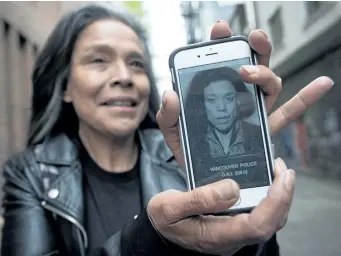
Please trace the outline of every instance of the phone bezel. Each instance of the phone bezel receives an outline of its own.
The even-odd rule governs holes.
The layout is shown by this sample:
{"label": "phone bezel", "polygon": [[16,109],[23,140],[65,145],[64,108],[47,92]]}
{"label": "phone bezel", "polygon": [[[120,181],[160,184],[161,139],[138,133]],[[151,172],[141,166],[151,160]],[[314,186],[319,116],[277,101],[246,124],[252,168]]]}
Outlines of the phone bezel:
{"label": "phone bezel", "polygon": [[[183,105],[179,79],[178,70],[180,69],[216,63],[249,57],[253,65],[257,65],[257,61],[255,53],[249,45],[246,37],[238,36],[215,40],[207,42],[194,44],[179,48],[172,52],[169,58],[169,67],[171,71],[173,84],[173,88],[179,96],[181,108],[180,119],[179,117],[181,144],[184,154],[185,165],[187,174],[187,179],[188,189],[195,189],[195,185],[194,174],[192,166],[190,149],[186,131],[185,118],[183,111]],[[224,213],[244,212],[248,212],[256,206],[267,196],[268,190],[273,181],[274,163],[274,158],[272,148],[270,133],[268,127],[266,109],[264,102],[264,96],[260,88],[256,85],[257,98],[257,108],[260,118],[267,165],[268,169],[267,171],[269,179],[269,186],[256,187],[244,189],[240,191],[241,200],[240,204],[234,206]],[[219,54],[211,54],[216,52]]]}

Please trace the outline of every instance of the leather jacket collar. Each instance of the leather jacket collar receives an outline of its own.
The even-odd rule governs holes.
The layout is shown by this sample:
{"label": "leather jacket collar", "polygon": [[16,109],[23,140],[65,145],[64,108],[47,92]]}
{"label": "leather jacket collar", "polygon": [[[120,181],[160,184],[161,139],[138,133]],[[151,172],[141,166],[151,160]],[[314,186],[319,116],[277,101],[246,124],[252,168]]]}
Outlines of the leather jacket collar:
{"label": "leather jacket collar", "polygon": [[[71,165],[74,161],[78,159],[78,150],[74,143],[64,134],[60,134],[35,148],[36,157],[37,161],[43,163],[47,164],[60,165]],[[138,135],[141,145],[142,151],[149,153],[150,157],[158,159],[165,161],[169,161],[173,157],[172,153],[165,143],[162,143],[160,148],[156,151],[152,150],[155,143],[153,139],[156,134],[157,136],[159,132],[156,130],[146,130],[142,131],[138,130]]]}

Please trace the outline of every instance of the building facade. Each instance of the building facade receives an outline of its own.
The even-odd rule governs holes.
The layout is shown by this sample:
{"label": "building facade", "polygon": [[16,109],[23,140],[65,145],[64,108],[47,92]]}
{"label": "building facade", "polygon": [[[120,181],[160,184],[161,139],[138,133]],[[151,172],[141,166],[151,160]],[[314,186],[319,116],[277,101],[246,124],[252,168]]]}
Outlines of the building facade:
{"label": "building facade", "polygon": [[304,166],[311,170],[322,171],[325,175],[341,176],[341,162],[340,158],[341,150],[341,109],[340,105],[341,99],[341,29],[341,2],[308,1],[296,2],[286,1],[274,2],[256,1],[255,10],[257,26],[269,33],[273,46],[273,51],[270,65],[277,75],[283,79],[283,90],[279,97],[277,105],[281,104],[288,100],[312,80],[320,76],[326,75],[332,78],[335,84],[332,90],[317,104],[311,107],[305,115],[282,131],[275,139],[278,143],[277,152],[300,166]]}
{"label": "building facade", "polygon": [[27,126],[30,113],[30,106],[31,90],[30,77],[34,61],[38,51],[54,25],[59,18],[62,11],[62,5],[58,2],[0,2],[0,105],[0,164],[13,153],[20,151],[25,145]]}

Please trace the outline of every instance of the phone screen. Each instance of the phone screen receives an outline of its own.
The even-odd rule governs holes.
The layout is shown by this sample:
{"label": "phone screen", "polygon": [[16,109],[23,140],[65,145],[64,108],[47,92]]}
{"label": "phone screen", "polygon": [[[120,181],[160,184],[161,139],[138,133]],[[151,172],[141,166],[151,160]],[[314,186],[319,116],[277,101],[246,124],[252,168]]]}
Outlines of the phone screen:
{"label": "phone screen", "polygon": [[261,119],[256,102],[257,92],[255,85],[244,83],[241,79],[239,72],[241,65],[251,65],[251,58],[243,58],[234,60],[187,68],[178,70],[184,115],[184,126],[187,132],[193,173],[192,173],[196,187],[204,185],[223,179],[230,178],[235,180],[242,189],[265,186],[270,185],[261,125]]}

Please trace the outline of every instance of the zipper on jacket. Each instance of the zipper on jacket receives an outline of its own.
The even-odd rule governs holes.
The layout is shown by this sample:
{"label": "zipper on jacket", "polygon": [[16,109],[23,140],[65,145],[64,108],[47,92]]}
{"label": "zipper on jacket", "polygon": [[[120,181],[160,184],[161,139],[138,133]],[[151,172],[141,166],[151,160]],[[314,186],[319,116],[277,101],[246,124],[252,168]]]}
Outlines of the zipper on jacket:
{"label": "zipper on jacket", "polygon": [[77,227],[81,232],[83,236],[85,250],[88,246],[88,240],[86,232],[84,228],[76,219],[72,217],[55,207],[49,204],[48,205],[46,201],[42,201],[41,203],[42,207],[64,218],[69,221]]}
{"label": "zipper on jacket", "polygon": [[255,256],[262,256],[263,254],[264,244],[260,244],[258,247],[258,249]]}

